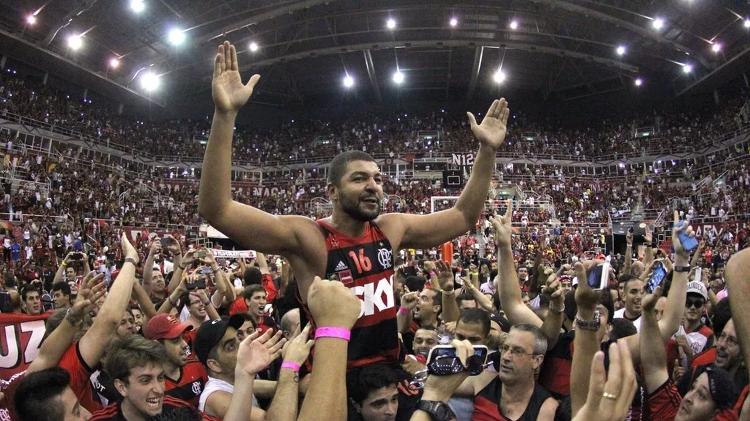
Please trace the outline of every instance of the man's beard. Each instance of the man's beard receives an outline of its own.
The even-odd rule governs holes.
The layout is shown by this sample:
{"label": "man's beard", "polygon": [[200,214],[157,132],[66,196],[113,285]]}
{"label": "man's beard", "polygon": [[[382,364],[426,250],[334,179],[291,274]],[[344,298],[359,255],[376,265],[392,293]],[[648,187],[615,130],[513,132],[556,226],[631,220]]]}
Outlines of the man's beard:
{"label": "man's beard", "polygon": [[381,211],[381,201],[378,199],[375,209],[371,211],[369,210],[364,210],[360,208],[360,204],[362,203],[358,197],[355,202],[342,195],[341,200],[341,204],[343,211],[356,220],[364,222],[371,221],[378,217]]}

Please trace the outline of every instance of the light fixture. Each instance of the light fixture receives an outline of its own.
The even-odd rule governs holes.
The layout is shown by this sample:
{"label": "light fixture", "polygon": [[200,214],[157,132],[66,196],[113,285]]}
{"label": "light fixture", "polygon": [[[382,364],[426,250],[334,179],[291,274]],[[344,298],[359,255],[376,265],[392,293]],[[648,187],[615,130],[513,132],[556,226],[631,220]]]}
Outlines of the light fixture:
{"label": "light fixture", "polygon": [[114,69],[118,68],[120,64],[120,59],[116,57],[112,57],[109,62],[109,66]]}
{"label": "light fixture", "polygon": [[37,20],[36,16],[37,15],[31,14],[26,17],[26,22],[28,25],[32,25],[36,24]]}
{"label": "light fixture", "polygon": [[626,52],[627,50],[625,46],[623,45],[618,45],[615,50],[617,55],[619,56],[623,56]]}
{"label": "light fixture", "polygon": [[637,87],[639,87],[643,84],[643,80],[640,78],[636,78],[634,81],[634,85]]}
{"label": "light fixture", "polygon": [[167,38],[170,44],[174,46],[178,46],[184,43],[186,39],[186,34],[182,29],[178,28],[171,28],[168,33]]}
{"label": "light fixture", "polygon": [[392,78],[393,82],[397,84],[402,84],[405,78],[403,73],[398,70],[393,74]]}
{"label": "light fixture", "polygon": [[144,11],[145,9],[145,4],[143,0],[130,0],[129,5],[131,10],[135,13],[140,13]]}
{"label": "light fixture", "polygon": [[513,19],[509,24],[509,28],[513,30],[514,30],[518,29],[519,25],[519,22],[515,19]]}
{"label": "light fixture", "polygon": [[717,53],[718,53],[721,51],[722,47],[721,43],[717,42],[715,42],[711,45],[711,48],[712,52]]}
{"label": "light fixture", "polygon": [[500,84],[501,84],[507,79],[507,75],[502,69],[498,69],[493,75],[493,79],[495,83]]}
{"label": "light fixture", "polygon": [[73,34],[69,36],[68,35],[67,41],[68,47],[72,50],[76,51],[80,49],[83,45],[82,35],[78,34]]}
{"label": "light fixture", "polygon": [[395,29],[396,27],[396,23],[395,19],[391,18],[388,18],[386,22],[386,27],[391,30]]}
{"label": "light fixture", "polygon": [[688,74],[692,72],[693,68],[694,67],[690,64],[686,64],[688,63],[682,65],[682,69],[683,73]]}
{"label": "light fixture", "polygon": [[259,48],[259,46],[256,41],[251,41],[249,45],[249,50],[252,52],[257,52]]}
{"label": "light fixture", "polygon": [[347,72],[344,77],[342,81],[343,86],[348,89],[353,87],[354,85],[354,80]]}
{"label": "light fixture", "polygon": [[458,19],[456,17],[452,17],[449,22],[450,26],[452,27],[456,27],[458,24]]}
{"label": "light fixture", "polygon": [[152,92],[156,90],[160,85],[160,81],[159,76],[151,71],[147,71],[141,75],[140,80],[141,87],[148,92]]}
{"label": "light fixture", "polygon": [[658,17],[654,18],[651,24],[654,29],[659,30],[663,28],[664,26],[664,19],[660,18],[661,17]]}
{"label": "light fixture", "polygon": [[746,28],[750,28],[750,18],[745,18],[743,22],[743,26]]}

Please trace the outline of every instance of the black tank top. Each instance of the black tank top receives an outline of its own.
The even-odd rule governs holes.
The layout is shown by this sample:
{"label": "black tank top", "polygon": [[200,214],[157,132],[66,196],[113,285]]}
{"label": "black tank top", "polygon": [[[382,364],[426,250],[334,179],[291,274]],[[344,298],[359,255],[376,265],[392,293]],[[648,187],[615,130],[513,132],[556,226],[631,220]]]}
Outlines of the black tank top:
{"label": "black tank top", "polygon": [[[510,419],[501,414],[500,406],[502,390],[502,384],[497,376],[478,394],[474,397],[474,409],[472,421],[505,421]],[[513,421],[536,421],[543,403],[552,396],[541,386],[535,383],[534,389],[524,413],[518,419]]]}

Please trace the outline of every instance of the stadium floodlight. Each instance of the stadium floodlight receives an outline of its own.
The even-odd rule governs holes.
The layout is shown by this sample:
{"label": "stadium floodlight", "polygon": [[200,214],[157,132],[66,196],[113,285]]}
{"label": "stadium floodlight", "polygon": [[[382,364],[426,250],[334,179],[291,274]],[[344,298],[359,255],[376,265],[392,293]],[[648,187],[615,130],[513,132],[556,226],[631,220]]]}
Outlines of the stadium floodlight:
{"label": "stadium floodlight", "polygon": [[392,78],[393,82],[399,85],[403,83],[405,78],[404,74],[398,70],[393,74]]}
{"label": "stadium floodlight", "polygon": [[690,64],[687,63],[682,65],[682,69],[683,73],[688,74],[692,72],[693,68],[694,67]]}
{"label": "stadium floodlight", "polygon": [[342,81],[343,86],[348,89],[352,88],[354,85],[354,80],[349,74],[345,74],[345,75]]}
{"label": "stadium floodlight", "polygon": [[719,53],[722,49],[722,44],[718,42],[714,42],[711,46],[711,48],[712,52],[717,53]]}
{"label": "stadium floodlight", "polygon": [[249,45],[249,50],[252,52],[257,52],[259,48],[259,46],[256,41],[251,41]]}
{"label": "stadium floodlight", "polygon": [[109,66],[113,69],[115,69],[119,67],[120,63],[120,59],[116,57],[112,57],[109,62]]}
{"label": "stadium floodlight", "polygon": [[130,8],[133,12],[138,14],[139,13],[143,12],[145,9],[145,2],[142,0],[130,0],[129,4]]}
{"label": "stadium floodlight", "polygon": [[396,27],[396,23],[395,19],[391,18],[388,18],[386,22],[386,27],[391,30],[395,29]]}
{"label": "stadium floodlight", "polygon": [[513,30],[514,30],[518,29],[519,25],[519,24],[518,20],[514,19],[509,23],[509,28]]}
{"label": "stadium floodlight", "polygon": [[167,38],[170,44],[174,46],[179,46],[184,43],[186,39],[186,35],[184,31],[180,28],[175,28],[169,29],[168,33]]}
{"label": "stadium floodlight", "polygon": [[456,27],[458,24],[458,19],[456,17],[452,17],[449,22],[450,26],[452,27]]}
{"label": "stadium floodlight", "polygon": [[147,71],[142,74],[140,78],[140,82],[141,86],[144,90],[148,92],[152,92],[159,88],[161,82],[159,76],[151,71]]}
{"label": "stadium floodlight", "polygon": [[745,18],[743,22],[743,26],[746,28],[750,28],[750,18]]}
{"label": "stadium floodlight", "polygon": [[657,30],[661,30],[664,26],[665,22],[663,18],[657,17],[653,19],[651,24],[654,29]]}
{"label": "stadium floodlight", "polygon": [[36,24],[37,20],[37,19],[35,14],[31,14],[26,17],[26,22],[28,25],[32,25]]}
{"label": "stadium floodlight", "polygon": [[627,50],[626,46],[622,45],[618,45],[615,50],[617,55],[619,56],[623,56],[627,51]]}
{"label": "stadium floodlight", "polygon": [[78,34],[70,34],[72,35],[68,36],[67,41],[68,47],[72,50],[76,51],[80,49],[83,45],[82,35]]}
{"label": "stadium floodlight", "polygon": [[634,85],[637,87],[639,87],[643,84],[643,80],[640,78],[636,78],[634,81]]}
{"label": "stadium floodlight", "polygon": [[493,75],[493,79],[495,83],[500,84],[501,84],[507,79],[507,75],[502,69],[498,69]]}

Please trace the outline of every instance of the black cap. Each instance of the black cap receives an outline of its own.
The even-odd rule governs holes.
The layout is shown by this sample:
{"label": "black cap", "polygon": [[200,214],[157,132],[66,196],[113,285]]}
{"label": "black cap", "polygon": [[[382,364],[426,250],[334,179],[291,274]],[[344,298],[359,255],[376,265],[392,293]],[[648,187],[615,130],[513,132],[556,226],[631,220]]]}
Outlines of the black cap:
{"label": "black cap", "polygon": [[208,356],[211,350],[220,342],[228,327],[239,329],[246,320],[239,313],[228,318],[225,317],[221,319],[206,321],[200,325],[193,343],[194,350],[199,361],[205,365],[207,365]]}
{"label": "black cap", "polygon": [[707,365],[697,370],[695,378],[704,372],[708,375],[709,390],[716,406],[721,409],[731,408],[735,403],[737,396],[737,390],[731,375],[725,370],[713,365]]}

